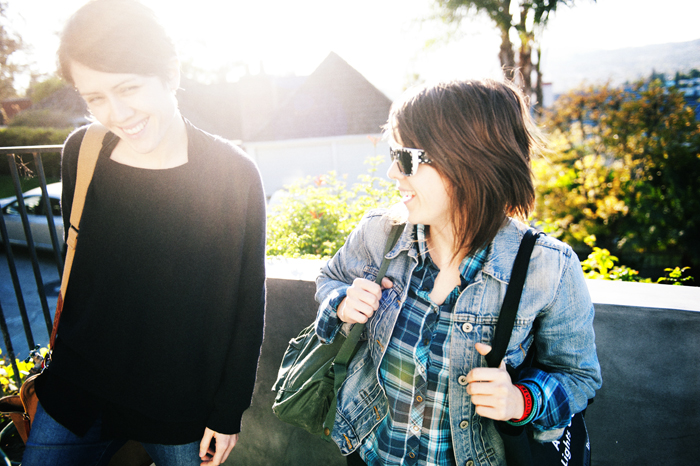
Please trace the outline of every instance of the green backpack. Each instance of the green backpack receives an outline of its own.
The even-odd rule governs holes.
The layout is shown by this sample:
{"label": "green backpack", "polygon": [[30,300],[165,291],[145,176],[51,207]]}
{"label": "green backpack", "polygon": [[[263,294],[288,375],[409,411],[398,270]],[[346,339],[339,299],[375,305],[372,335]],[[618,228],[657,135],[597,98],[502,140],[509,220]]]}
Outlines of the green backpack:
{"label": "green backpack", "polygon": [[[311,323],[295,338],[291,340],[285,353],[273,389],[277,394],[272,409],[276,416],[282,421],[302,428],[329,441],[335,418],[338,391],[346,377],[349,363],[360,347],[360,337],[366,324],[355,324],[346,339],[340,332],[331,344],[323,344],[315,333],[315,324]],[[385,246],[384,256],[391,250],[402,233],[404,225],[393,225]],[[375,282],[380,283],[385,274],[390,261],[384,257]]]}

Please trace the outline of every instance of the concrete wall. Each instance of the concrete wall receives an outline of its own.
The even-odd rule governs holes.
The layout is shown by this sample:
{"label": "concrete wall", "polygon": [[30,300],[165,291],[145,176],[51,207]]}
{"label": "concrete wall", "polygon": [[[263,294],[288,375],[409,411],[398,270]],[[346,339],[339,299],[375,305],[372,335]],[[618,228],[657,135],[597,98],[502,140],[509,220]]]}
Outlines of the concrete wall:
{"label": "concrete wall", "polygon": [[603,386],[586,414],[592,445],[592,459],[595,466],[663,464],[684,465],[697,464],[700,457],[700,371],[700,288],[645,284],[596,281],[587,282],[596,308],[595,328],[598,353],[603,373]]}
{"label": "concrete wall", "polygon": [[[604,382],[586,416],[592,444],[593,465],[695,464],[700,456],[700,371],[700,288],[614,282],[588,281],[596,309],[595,331]],[[289,276],[295,279],[269,278],[266,332],[252,407],[244,414],[241,437],[226,464],[245,465],[331,466],[346,464],[335,446],[279,421],[270,410],[275,394],[270,390],[275,380],[279,363],[289,340],[314,319],[316,308],[313,279],[321,262],[311,262],[290,272],[286,264],[277,262],[269,266],[269,277]]]}

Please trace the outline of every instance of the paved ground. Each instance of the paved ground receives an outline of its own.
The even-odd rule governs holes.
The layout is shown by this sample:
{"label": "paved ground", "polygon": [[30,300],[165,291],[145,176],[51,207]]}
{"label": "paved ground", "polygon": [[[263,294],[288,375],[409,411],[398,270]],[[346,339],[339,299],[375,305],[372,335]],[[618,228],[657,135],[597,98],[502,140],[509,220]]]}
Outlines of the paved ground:
{"label": "paved ground", "polygon": [[[47,345],[49,337],[38,289],[28,250],[24,248],[15,246],[12,250],[12,254],[15,260],[20,285],[30,323],[35,344]],[[16,358],[22,359],[27,356],[29,349],[21,317],[4,245],[0,244],[0,303],[8,328]],[[54,257],[52,253],[37,250],[40,274],[46,296],[46,302],[52,317],[55,309],[58,292],[60,285],[58,271]],[[4,355],[6,354],[6,342],[0,337],[0,347]]]}

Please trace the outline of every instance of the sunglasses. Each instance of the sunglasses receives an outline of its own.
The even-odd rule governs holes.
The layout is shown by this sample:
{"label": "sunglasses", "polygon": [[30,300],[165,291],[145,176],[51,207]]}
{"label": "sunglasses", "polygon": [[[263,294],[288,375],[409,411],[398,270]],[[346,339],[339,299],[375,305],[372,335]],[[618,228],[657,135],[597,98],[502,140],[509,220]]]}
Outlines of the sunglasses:
{"label": "sunglasses", "polygon": [[430,164],[431,160],[425,155],[425,151],[421,149],[407,148],[402,148],[396,149],[390,148],[390,155],[392,160],[397,162],[397,165],[402,175],[407,176],[414,176],[420,163]]}

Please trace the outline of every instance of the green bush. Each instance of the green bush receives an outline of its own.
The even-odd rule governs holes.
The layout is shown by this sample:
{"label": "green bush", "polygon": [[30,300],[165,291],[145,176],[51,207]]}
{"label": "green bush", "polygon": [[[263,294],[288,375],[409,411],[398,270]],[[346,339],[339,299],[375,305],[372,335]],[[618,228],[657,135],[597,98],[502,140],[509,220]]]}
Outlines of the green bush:
{"label": "green bush", "polygon": [[366,211],[378,207],[388,207],[399,201],[398,191],[392,183],[375,175],[378,166],[382,160],[382,155],[368,159],[369,168],[368,173],[360,176],[360,181],[348,188],[345,178],[338,178],[334,172],[305,179],[289,186],[286,193],[280,203],[271,207],[268,216],[267,255],[300,258],[327,258],[332,256],[344,243],[348,235],[359,222]]}
{"label": "green bush", "polygon": [[53,128],[73,128],[72,117],[68,113],[47,109],[41,109],[33,110],[29,109],[19,113],[9,121],[8,126],[13,127]]}
{"label": "green bush", "polygon": [[52,128],[46,127],[42,128],[28,127],[14,127],[0,129],[0,147],[24,146],[41,145],[49,145],[62,144],[73,129],[71,128]]}
{"label": "green bush", "polygon": [[651,279],[646,279],[639,277],[638,271],[623,265],[617,265],[619,259],[613,255],[606,249],[602,249],[594,245],[596,240],[595,236],[591,235],[584,240],[593,250],[583,262],[581,263],[585,278],[617,281],[640,282],[651,283]]}
{"label": "green bush", "polygon": [[595,234],[601,246],[618,254],[670,253],[680,255],[684,264],[700,264],[700,205],[697,189],[700,184],[700,123],[679,90],[665,88],[660,81],[634,83],[624,90],[607,86],[571,92],[559,98],[543,122],[552,139],[552,153],[546,162],[540,161],[533,164],[538,178],[538,201],[536,217],[542,220],[551,234],[579,249],[588,235]]}
{"label": "green bush", "polygon": [[668,284],[680,286],[680,285],[689,284],[693,283],[694,278],[686,273],[691,267],[677,267],[673,268],[665,268],[666,276],[658,278],[658,283]]}
{"label": "green bush", "polygon": [[[19,378],[22,382],[30,375],[37,373],[41,370],[41,362],[48,352],[48,348],[37,348],[31,352],[30,356],[24,360],[14,359],[19,371]],[[0,388],[2,392],[0,396],[4,396],[18,393],[17,379],[11,361],[8,361],[7,356],[3,355],[0,358]],[[39,360],[31,357],[35,352]]]}
{"label": "green bush", "polygon": [[[391,182],[374,176],[377,164],[382,161],[381,157],[368,160],[370,167],[369,174],[362,175],[360,182],[348,188],[344,179],[340,179],[333,173],[308,178],[289,186],[282,200],[270,208],[268,215],[267,255],[311,259],[330,258],[344,243],[347,237],[367,210],[378,207],[389,207],[399,201],[398,192]],[[651,283],[651,278],[641,278],[638,271],[626,266],[616,264],[620,261],[606,249],[595,246],[596,236],[590,234],[582,241],[594,250],[581,264],[586,278]],[[681,277],[686,269],[666,269],[671,272],[668,278],[659,278],[659,284],[668,281],[677,284],[690,284],[693,277]]]}
{"label": "green bush", "polygon": [[[0,147],[36,146],[37,145],[62,145],[72,130],[71,128],[60,129],[49,128],[9,127],[0,129]],[[60,150],[55,153],[48,153],[42,154],[42,162],[46,176],[52,178],[60,178]],[[33,157],[30,153],[25,155],[17,156],[21,173],[24,176],[31,177],[35,172]],[[10,175],[10,170],[8,160],[0,161],[0,175]]]}

